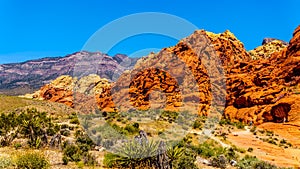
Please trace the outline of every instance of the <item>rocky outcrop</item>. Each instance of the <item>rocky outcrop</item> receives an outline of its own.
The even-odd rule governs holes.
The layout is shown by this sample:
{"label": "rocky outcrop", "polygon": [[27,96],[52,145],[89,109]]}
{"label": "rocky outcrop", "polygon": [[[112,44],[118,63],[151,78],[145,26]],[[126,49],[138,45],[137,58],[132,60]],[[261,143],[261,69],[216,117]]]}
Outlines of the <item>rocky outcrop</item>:
{"label": "rocky outcrop", "polygon": [[274,38],[264,38],[262,42],[262,45],[264,45],[273,41],[278,41],[284,45],[287,46],[289,45],[289,43],[282,40],[281,40]]}
{"label": "rocky outcrop", "polygon": [[263,43],[262,43],[263,45],[258,47],[254,49],[249,51],[249,53],[253,60],[261,59],[265,59],[270,57],[273,53],[282,51],[283,49],[287,47],[288,44],[285,42],[280,40],[274,39],[264,39]]}
{"label": "rocky outcrop", "polygon": [[243,43],[238,40],[229,30],[227,30],[223,33],[219,34],[215,34],[210,32],[206,32],[207,37],[210,39],[221,60],[224,65],[233,64],[240,61],[247,61],[251,60],[251,58],[248,53],[245,49]]}
{"label": "rocky outcrop", "polygon": [[[113,75],[118,76],[125,70],[131,69],[136,62],[137,58],[129,58],[125,55],[118,54],[113,57],[107,55],[99,52],[87,52],[83,51],[71,54],[64,57],[56,57],[33,60],[21,63],[8,64],[4,64],[0,65],[0,93],[4,94],[13,95],[21,95],[26,93],[30,93],[37,90],[44,85],[49,83],[56,78],[62,75],[68,75],[72,76],[77,73],[83,70],[89,74],[93,73],[97,74],[101,77],[111,80]],[[98,68],[96,72],[94,64],[93,67],[89,64],[85,66],[83,64],[84,62],[95,63]]]}
{"label": "rocky outcrop", "polygon": [[253,121],[256,123],[262,123],[266,121],[281,122],[291,119],[296,119],[299,115],[297,112],[297,105],[300,104],[298,101],[300,97],[298,96],[300,77],[300,66],[299,68],[300,54],[300,31],[299,33],[300,26],[295,31],[288,47],[281,50],[281,51],[273,53],[268,59],[263,59],[255,60],[243,63],[239,63],[233,66],[228,68],[227,93],[227,99],[225,116],[231,119],[237,119],[246,122]]}
{"label": "rocky outcrop", "polygon": [[[141,109],[148,109],[152,103],[151,94],[158,91],[166,97],[155,96],[154,100],[160,103],[164,103],[163,107],[170,110],[177,110],[184,105],[188,105],[198,104],[198,113],[207,115],[210,111],[213,98],[217,107],[218,111],[222,111],[222,106],[225,106],[224,117],[229,119],[242,121],[247,123],[252,122],[256,124],[260,124],[267,121],[276,122],[296,121],[300,120],[298,111],[300,103],[300,89],[298,85],[300,81],[300,26],[295,31],[291,40],[287,47],[275,48],[279,41],[272,41],[263,45],[262,49],[258,48],[252,51],[255,55],[259,55],[258,59],[253,60],[248,52],[246,52],[242,43],[236,39],[234,35],[228,31],[221,34],[215,34],[202,30],[196,31],[190,36],[180,41],[176,46],[162,49],[158,54],[151,53],[150,55],[139,60],[132,70],[125,71],[115,83],[104,82],[98,90],[94,87],[98,85],[100,78],[94,81],[82,78],[82,90],[77,90],[80,94],[92,95],[98,107],[104,111],[114,111],[122,109],[129,109],[133,107]],[[41,96],[45,99],[72,104],[64,101],[60,101],[55,94],[63,91],[69,91],[63,87],[56,88],[58,89],[45,90]],[[69,80],[67,84],[72,84],[73,82]],[[222,103],[224,96],[226,103]],[[258,54],[263,50],[263,55]],[[65,92],[65,96],[70,94]],[[86,84],[85,85],[85,81],[90,81]],[[222,78],[222,74],[226,79]],[[222,89],[222,84],[225,85]]]}
{"label": "rocky outcrop", "polygon": [[[109,111],[115,107],[108,92],[111,86],[108,80],[104,78],[100,78],[98,75],[92,74],[87,76],[86,76],[79,79],[66,75],[61,76],[54,80],[49,84],[45,85],[38,91],[31,95],[26,95],[27,98],[30,98],[44,100],[48,100],[54,102],[62,103],[67,105],[71,107],[78,106],[95,108],[95,106],[101,109],[108,109]],[[75,106],[74,104],[75,101]]]}

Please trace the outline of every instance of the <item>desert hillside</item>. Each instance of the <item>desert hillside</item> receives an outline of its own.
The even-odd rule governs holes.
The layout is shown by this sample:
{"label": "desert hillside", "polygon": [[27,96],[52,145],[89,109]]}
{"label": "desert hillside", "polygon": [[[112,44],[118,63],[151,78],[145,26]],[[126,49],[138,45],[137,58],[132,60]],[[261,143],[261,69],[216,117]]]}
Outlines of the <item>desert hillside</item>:
{"label": "desert hillside", "polygon": [[[100,126],[90,124],[99,124],[103,120],[116,131],[120,132],[129,137],[154,140],[160,138],[171,140],[176,138],[172,133],[168,135],[168,127],[174,129],[181,118],[182,128],[189,128],[189,132],[178,145],[166,151],[168,158],[173,158],[172,153],[179,151],[186,153],[167,162],[173,164],[178,168],[183,163],[193,161],[189,165],[201,168],[246,168],[250,166],[256,168],[260,166],[264,168],[291,167],[299,167],[300,144],[299,140],[300,134],[299,93],[300,69],[299,65],[300,55],[300,26],[293,32],[293,37],[288,44],[277,39],[265,39],[262,45],[250,51],[246,51],[242,42],[237,39],[234,34],[229,31],[218,34],[202,30],[197,30],[191,35],[179,41],[177,45],[163,49],[157,53],[152,53],[138,60],[132,69],[124,71],[116,81],[111,81],[105,76],[79,71],[77,76],[64,75],[57,78],[33,93],[22,96],[30,99],[48,101],[66,105],[81,114],[81,123],[91,138],[102,138],[95,146],[102,147],[100,153],[96,147],[90,147],[89,151],[97,151],[97,166],[112,168],[155,165],[156,158],[138,160],[128,155],[113,154],[109,151],[111,146],[118,145],[117,141],[109,139],[110,135],[115,135],[113,131],[103,129],[106,125]],[[204,132],[202,131],[212,124],[213,130],[209,139],[204,142],[199,142]],[[125,144],[124,149],[120,148],[117,152],[122,153],[136,153],[127,151],[129,144]],[[220,118],[213,123],[211,114],[217,114]],[[182,113],[183,107],[186,112],[190,110],[196,110],[196,112]],[[60,160],[56,166],[64,166]],[[143,160],[150,160],[149,164],[145,164]],[[141,135],[141,131],[145,132],[148,136]],[[187,115],[198,116],[193,119]],[[194,120],[189,123],[184,123],[190,119]],[[74,162],[73,158],[65,157]],[[157,108],[161,112],[154,112]],[[232,160],[238,164],[231,164]],[[185,161],[181,158],[190,158]],[[119,161],[121,158],[126,164]],[[87,65],[88,61],[81,65]],[[153,117],[147,113],[153,113]]]}

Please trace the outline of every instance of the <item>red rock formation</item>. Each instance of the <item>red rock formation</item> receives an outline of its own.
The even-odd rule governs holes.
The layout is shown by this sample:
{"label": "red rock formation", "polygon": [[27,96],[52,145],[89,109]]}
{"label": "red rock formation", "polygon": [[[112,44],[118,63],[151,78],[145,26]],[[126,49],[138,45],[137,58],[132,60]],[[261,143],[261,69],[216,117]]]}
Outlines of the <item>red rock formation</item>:
{"label": "red rock formation", "polygon": [[[165,100],[166,108],[174,110],[183,105],[183,102],[188,105],[196,102],[199,106],[198,112],[202,114],[207,114],[211,107],[211,102],[214,98],[217,105],[222,109],[222,96],[226,97],[225,111],[224,116],[229,119],[247,122],[252,121],[257,124],[267,121],[280,122],[297,120],[299,115],[300,96],[298,94],[300,90],[298,85],[300,81],[300,26],[294,32],[293,37],[288,46],[276,52],[272,52],[268,51],[269,58],[263,57],[257,60],[252,60],[250,55],[246,52],[242,43],[235,38],[233,34],[228,31],[221,34],[215,34],[203,31],[196,31],[190,36],[180,41],[176,46],[164,49],[157,54],[152,54],[138,61],[133,70],[123,73],[116,83],[112,83],[112,90],[109,85],[101,88],[101,91],[94,95],[99,108],[105,111],[114,111],[118,108],[128,108],[132,106],[137,108],[146,109],[150,106],[149,96],[155,90],[159,90],[166,94]],[[43,87],[40,92],[40,96],[45,99],[72,105],[72,100],[68,97],[72,94],[67,90],[63,88],[52,88],[51,84]],[[217,62],[207,62],[207,58],[216,56],[220,60],[220,64]],[[226,82],[220,78],[223,69],[226,76]],[[226,89],[227,95],[224,96],[225,91],[222,87],[222,83],[226,84]],[[177,78],[184,73],[187,74],[182,78]],[[213,92],[214,87],[220,89]],[[179,90],[183,85],[185,90]],[[216,69],[210,69],[213,65]],[[201,48],[200,50],[192,47]]]}
{"label": "red rock formation", "polygon": [[[282,122],[286,116],[297,116],[297,113],[294,113],[296,105],[293,104],[300,104],[294,99],[300,97],[294,93],[298,88],[298,84],[300,81],[300,68],[299,63],[300,59],[299,54],[300,56],[300,26],[295,31],[288,47],[279,52],[273,53],[269,59],[262,59],[243,63],[241,62],[228,68],[227,93],[227,107],[225,112],[225,116],[231,119],[238,119],[246,122],[253,121],[257,123],[261,123],[267,121]],[[228,111],[234,109],[236,111]],[[290,119],[295,117],[289,117]]]}

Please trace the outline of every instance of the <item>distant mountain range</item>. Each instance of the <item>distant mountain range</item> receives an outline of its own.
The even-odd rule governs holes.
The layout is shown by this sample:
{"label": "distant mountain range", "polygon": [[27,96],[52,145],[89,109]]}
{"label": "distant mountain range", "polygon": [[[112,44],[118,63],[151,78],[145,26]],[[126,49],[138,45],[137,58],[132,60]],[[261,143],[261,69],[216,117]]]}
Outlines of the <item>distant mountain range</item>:
{"label": "distant mountain range", "polygon": [[[74,67],[75,69],[75,74],[83,71],[87,73],[87,74],[92,73],[98,74],[102,78],[106,78],[111,81],[115,73],[116,74],[120,74],[124,71],[133,67],[138,59],[139,58],[130,58],[127,56],[122,54],[118,54],[112,57],[102,53],[98,52],[91,52],[81,51],[83,52],[78,52],[62,57],[51,57],[34,60],[30,60],[22,63],[0,64],[0,94],[19,95],[32,92],[38,90],[42,86],[48,83],[52,80],[62,75],[74,75]],[[95,71],[95,67],[91,67],[90,63],[94,63],[98,65]],[[84,66],[79,62],[87,62],[88,64]]]}

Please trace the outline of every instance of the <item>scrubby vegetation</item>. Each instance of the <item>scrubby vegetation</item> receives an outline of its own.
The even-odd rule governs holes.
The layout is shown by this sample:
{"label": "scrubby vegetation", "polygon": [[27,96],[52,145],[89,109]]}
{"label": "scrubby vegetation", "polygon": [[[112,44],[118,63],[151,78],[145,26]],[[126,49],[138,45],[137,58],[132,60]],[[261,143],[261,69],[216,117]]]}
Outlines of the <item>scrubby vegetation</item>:
{"label": "scrubby vegetation", "polygon": [[43,154],[36,152],[27,152],[18,156],[17,155],[16,164],[17,168],[22,169],[44,169],[49,168],[49,163],[45,156]]}
{"label": "scrubby vegetation", "polygon": [[[45,112],[40,112],[33,108],[29,109],[21,110],[0,114],[0,146],[4,147],[9,146],[17,151],[30,150],[28,153],[21,153],[14,157],[0,157],[0,168],[27,168],[24,166],[31,166],[31,168],[50,168],[49,161],[42,152],[46,149],[50,149],[62,154],[60,165],[67,167],[76,165],[78,169],[86,166],[99,167],[98,160],[94,150],[102,149],[103,164],[109,168],[158,168],[165,164],[174,169],[180,168],[193,169],[197,169],[197,158],[208,160],[207,164],[219,168],[226,168],[232,160],[236,161],[239,169],[250,165],[253,168],[271,168],[276,166],[258,160],[257,158],[244,155],[252,152],[253,148],[244,149],[234,146],[227,148],[223,147],[216,141],[209,139],[200,144],[198,140],[200,136],[196,133],[190,134],[178,142],[172,141],[164,143],[152,140],[152,134],[157,134],[163,136],[166,132],[163,127],[153,133],[149,132],[149,140],[138,141],[134,139],[120,143],[108,138],[113,138],[120,140],[136,137],[144,126],[143,122],[135,122],[139,119],[134,116],[128,117],[127,113],[108,113],[100,112],[79,117],[75,112],[69,114],[63,119],[53,117],[49,114]],[[149,116],[150,120],[165,124],[181,123],[186,118],[177,113],[164,111],[162,112],[149,112],[156,114],[162,113],[156,119],[152,119],[148,113],[144,112],[140,116],[144,118]],[[234,123],[227,120],[223,119],[214,134],[216,136],[223,136],[224,131],[244,128],[244,124],[239,122]],[[255,127],[251,132],[266,136],[270,140],[274,141],[277,145],[286,146],[290,144],[284,139],[277,138],[276,134],[270,131],[258,131]],[[216,118],[207,123],[207,118],[203,116],[199,116],[190,126],[196,132],[217,122]],[[96,119],[100,117],[105,118],[107,122],[101,126],[93,125],[90,119]],[[105,149],[113,150],[114,153],[105,151]],[[133,123],[129,118],[135,118]],[[218,130],[223,132],[218,135]],[[64,141],[61,144],[62,136]]]}
{"label": "scrubby vegetation", "polygon": [[233,122],[228,119],[224,118],[219,121],[219,125],[223,126],[228,125],[234,126],[239,129],[245,129],[243,128],[247,125],[242,122],[238,121]]}
{"label": "scrubby vegetation", "polygon": [[6,113],[8,114],[2,113],[0,116],[0,146],[7,146],[11,144],[17,137],[27,138],[29,147],[38,148],[48,143],[47,136],[52,135],[58,131],[58,129],[55,124],[52,123],[51,118],[47,117],[46,112],[39,112],[34,108],[32,109],[27,109],[26,111],[15,113],[17,112]]}
{"label": "scrubby vegetation", "polygon": [[252,168],[259,169],[257,168],[262,169],[283,169],[285,168],[281,168],[271,164],[264,161],[262,161],[257,158],[253,156],[246,155],[245,157],[244,157],[238,162],[237,167],[239,169],[254,169]]}

